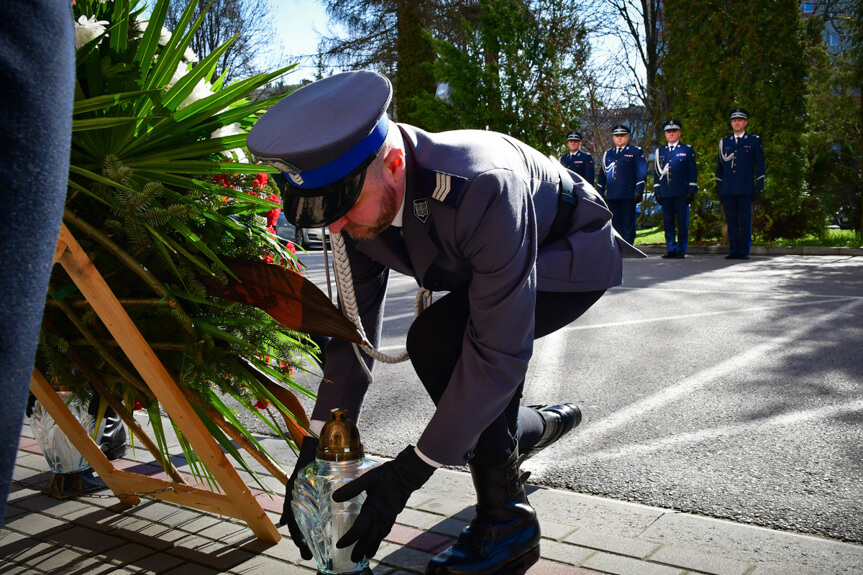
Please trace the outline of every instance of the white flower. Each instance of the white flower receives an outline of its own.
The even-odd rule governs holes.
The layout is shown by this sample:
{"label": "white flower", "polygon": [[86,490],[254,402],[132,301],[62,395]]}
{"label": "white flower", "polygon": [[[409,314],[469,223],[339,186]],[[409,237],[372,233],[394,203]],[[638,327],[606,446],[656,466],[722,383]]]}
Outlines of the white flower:
{"label": "white flower", "polygon": [[95,15],[88,19],[82,15],[75,24],[76,45],[76,49],[86,44],[104,33],[106,29],[105,26],[110,23],[107,21],[97,21]]}
{"label": "white flower", "polygon": [[178,110],[181,110],[199,100],[207,97],[212,94],[211,85],[202,78],[194,88],[191,94],[178,106]]}
{"label": "white flower", "polygon": [[248,163],[248,159],[244,152],[240,147],[235,149],[222,151],[221,154],[228,159],[233,159],[239,163]]}
{"label": "white flower", "polygon": [[190,65],[186,63],[180,62],[168,83],[168,88],[170,88],[184,76],[188,73]]}
{"label": "white flower", "polygon": [[230,136],[243,134],[244,133],[240,126],[239,122],[233,123],[218,129],[211,134],[211,138],[218,138]]}
{"label": "white flower", "polygon": [[189,47],[187,47],[183,57],[186,61],[193,62],[198,62],[198,57],[193,50]]}
{"label": "white flower", "polygon": [[170,40],[172,35],[171,31],[163,26],[161,32],[158,42],[159,46],[166,46]]}

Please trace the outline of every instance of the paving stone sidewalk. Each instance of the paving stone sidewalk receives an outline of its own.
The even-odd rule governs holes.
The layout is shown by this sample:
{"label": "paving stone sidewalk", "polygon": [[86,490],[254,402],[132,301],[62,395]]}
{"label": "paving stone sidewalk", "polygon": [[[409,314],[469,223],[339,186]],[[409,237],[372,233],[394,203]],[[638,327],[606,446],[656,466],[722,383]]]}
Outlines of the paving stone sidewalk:
{"label": "paving stone sidewalk", "polygon": [[[314,574],[313,562],[301,560],[285,526],[279,529],[284,538],[276,545],[258,541],[243,522],[143,497],[140,505],[126,509],[107,489],[94,493],[105,498],[83,497],[59,501],[41,493],[51,474],[45,460],[25,424],[0,541],[0,574],[78,574],[82,575],[142,573],[188,575],[219,573],[244,574]],[[529,575],[858,575],[863,572],[863,546],[783,532],[554,489],[530,487],[529,496],[542,521],[542,560],[529,570]],[[473,492],[469,474],[442,468],[412,497],[372,564],[375,575],[401,575],[422,573],[429,558],[449,545],[472,516]],[[268,492],[252,489],[275,524],[281,512],[283,487],[276,479],[257,469]],[[161,472],[147,452],[139,448],[116,466],[155,476]],[[282,441],[261,437],[262,444],[289,470],[296,458]],[[187,470],[181,457],[174,459],[179,469]],[[248,486],[256,485],[244,472]]]}

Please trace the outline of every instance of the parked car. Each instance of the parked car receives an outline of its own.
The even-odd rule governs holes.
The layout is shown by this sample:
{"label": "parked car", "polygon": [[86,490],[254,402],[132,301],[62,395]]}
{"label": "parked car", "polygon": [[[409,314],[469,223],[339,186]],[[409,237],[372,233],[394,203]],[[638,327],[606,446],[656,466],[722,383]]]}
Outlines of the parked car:
{"label": "parked car", "polygon": [[[323,248],[323,228],[297,228],[287,220],[283,212],[279,214],[276,226],[276,233],[279,238],[290,241],[304,249]],[[327,244],[329,247],[329,236],[327,233]]]}

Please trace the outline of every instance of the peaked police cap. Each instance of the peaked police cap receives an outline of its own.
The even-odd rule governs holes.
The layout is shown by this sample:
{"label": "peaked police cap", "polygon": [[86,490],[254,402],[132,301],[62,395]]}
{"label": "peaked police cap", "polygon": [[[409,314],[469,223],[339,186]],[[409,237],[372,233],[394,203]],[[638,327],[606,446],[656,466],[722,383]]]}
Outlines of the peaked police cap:
{"label": "peaked police cap", "polygon": [[675,119],[670,119],[666,121],[665,120],[664,124],[664,131],[678,130],[682,130],[682,122]]}
{"label": "peaked police cap", "polygon": [[392,97],[392,86],[387,78],[375,72],[364,70],[338,74],[307,85],[284,98],[261,117],[249,133],[247,143],[249,150],[263,161],[279,169],[287,180],[284,201],[285,217],[298,227],[322,227],[338,220],[353,207],[362,190],[366,169],[381,149],[390,127],[386,112]]}
{"label": "peaked police cap", "polygon": [[578,131],[572,130],[574,131],[570,131],[567,135],[567,141],[582,141],[582,134]]}
{"label": "peaked police cap", "polygon": [[630,135],[631,131],[628,125],[621,124],[613,126],[612,131],[612,135]]}
{"label": "peaked police cap", "polygon": [[733,108],[730,113],[730,119],[740,118],[741,119],[748,120],[749,113],[746,109],[742,108]]}

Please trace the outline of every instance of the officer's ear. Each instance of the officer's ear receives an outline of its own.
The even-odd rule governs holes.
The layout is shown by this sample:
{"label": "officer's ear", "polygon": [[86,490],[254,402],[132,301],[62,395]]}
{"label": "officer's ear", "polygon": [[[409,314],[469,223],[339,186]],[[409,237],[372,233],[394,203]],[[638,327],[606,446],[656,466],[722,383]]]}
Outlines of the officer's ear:
{"label": "officer's ear", "polygon": [[386,179],[391,179],[393,183],[398,184],[404,181],[406,172],[405,153],[403,149],[396,147],[389,150],[384,157],[383,162],[383,172]]}

